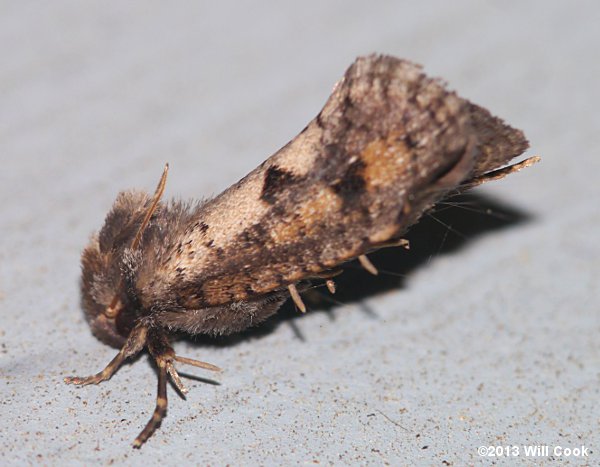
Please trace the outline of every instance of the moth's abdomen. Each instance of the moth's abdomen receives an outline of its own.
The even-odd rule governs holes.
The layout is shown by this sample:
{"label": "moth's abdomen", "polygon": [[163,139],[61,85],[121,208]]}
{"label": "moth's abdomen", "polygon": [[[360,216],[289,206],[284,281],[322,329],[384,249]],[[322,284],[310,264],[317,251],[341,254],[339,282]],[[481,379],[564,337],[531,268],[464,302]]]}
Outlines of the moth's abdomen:
{"label": "moth's abdomen", "polygon": [[226,305],[196,309],[187,309],[182,312],[170,311],[166,310],[155,315],[155,319],[161,327],[174,331],[181,331],[194,334],[226,335],[242,331],[263,321],[270,316],[274,314],[288,297],[287,291],[280,291],[267,294],[254,300],[247,300],[232,302]]}

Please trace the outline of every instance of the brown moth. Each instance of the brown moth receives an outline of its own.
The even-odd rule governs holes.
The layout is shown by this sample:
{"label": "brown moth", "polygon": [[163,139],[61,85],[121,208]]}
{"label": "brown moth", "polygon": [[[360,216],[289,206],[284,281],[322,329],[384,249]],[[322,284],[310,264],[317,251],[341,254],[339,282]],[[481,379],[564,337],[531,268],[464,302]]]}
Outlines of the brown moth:
{"label": "brown moth", "polygon": [[177,356],[169,342],[169,334],[179,331],[217,335],[239,332],[270,317],[290,295],[300,310],[306,311],[299,293],[310,279],[324,279],[331,292],[335,289],[331,278],[343,263],[357,258],[368,271],[378,273],[365,255],[378,248],[403,244],[402,234],[440,199],[493,179],[499,179],[539,160],[532,157],[512,166],[502,167],[529,147],[523,134],[481,108],[447,90],[441,81],[427,77],[418,65],[389,56],[373,55],[356,59],[339,82],[322,110],[295,138],[240,181],[213,199],[201,203],[161,202],[167,167],[153,197],[138,191],[120,192],[102,228],[82,253],[82,282],[83,304],[89,325],[97,338],[121,350],[103,371],[90,377],[66,377],[65,382],[82,385],[95,384],[110,378],[124,361],[146,348],[158,365],[158,394],[154,414],[133,443],[138,448],[151,436],[167,412],[166,384],[169,376],[181,393],[187,392],[176,371],[175,361],[217,371],[213,365]]}

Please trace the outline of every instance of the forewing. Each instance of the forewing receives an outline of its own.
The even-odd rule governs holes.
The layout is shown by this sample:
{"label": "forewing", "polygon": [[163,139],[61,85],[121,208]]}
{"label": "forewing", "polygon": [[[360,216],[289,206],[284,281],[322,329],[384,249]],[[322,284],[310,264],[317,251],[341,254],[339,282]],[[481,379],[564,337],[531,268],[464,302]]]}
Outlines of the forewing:
{"label": "forewing", "polygon": [[[178,269],[168,266],[165,271],[178,270],[168,281],[181,297],[187,297],[184,307],[195,308],[251,299],[319,274],[398,238],[427,209],[452,189],[475,174],[496,168],[527,147],[521,133],[445,89],[443,82],[425,77],[418,65],[388,56],[361,57],[349,68],[320,113],[299,135],[242,180],[203,206],[196,214],[197,221],[188,228],[185,239],[172,254]],[[490,148],[501,143],[507,143],[503,155],[495,158]],[[478,141],[478,131],[484,135],[485,145]]]}

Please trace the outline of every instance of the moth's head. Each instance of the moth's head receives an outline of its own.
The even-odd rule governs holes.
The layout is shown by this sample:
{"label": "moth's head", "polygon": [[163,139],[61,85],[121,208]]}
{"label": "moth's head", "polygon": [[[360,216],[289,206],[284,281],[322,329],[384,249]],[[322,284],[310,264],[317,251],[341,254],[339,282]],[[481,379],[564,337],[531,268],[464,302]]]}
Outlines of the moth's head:
{"label": "moth's head", "polygon": [[138,248],[132,248],[136,236],[142,226],[152,200],[148,194],[130,191],[119,194],[99,233],[93,237],[82,253],[82,302],[86,317],[94,335],[107,344],[117,347],[122,345],[132,329],[139,307],[132,289],[132,282],[141,254]]}
{"label": "moth's head", "polygon": [[110,345],[117,347],[122,346],[135,325],[142,309],[135,291],[134,282],[136,271],[143,257],[143,253],[140,247],[142,236],[158,206],[165,187],[168,170],[167,163],[153,197],[143,192],[130,191],[120,193],[106,219],[104,225],[98,234],[94,236],[82,254],[82,304],[92,331],[97,338]]}

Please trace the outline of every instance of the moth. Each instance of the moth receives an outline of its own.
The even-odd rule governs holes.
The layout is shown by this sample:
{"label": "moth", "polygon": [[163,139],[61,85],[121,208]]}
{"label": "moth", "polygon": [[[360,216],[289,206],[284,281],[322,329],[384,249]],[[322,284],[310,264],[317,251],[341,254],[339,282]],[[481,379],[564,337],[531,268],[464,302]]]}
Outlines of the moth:
{"label": "moth", "polygon": [[66,377],[65,382],[78,385],[96,384],[110,378],[124,361],[146,348],[158,366],[158,393],[154,413],[133,444],[139,448],[152,435],[167,412],[167,381],[168,377],[182,394],[188,392],[177,373],[176,362],[216,371],[216,366],[176,355],[169,341],[174,332],[220,335],[241,331],[272,316],[290,296],[301,311],[307,310],[300,295],[310,281],[324,281],[332,293],[335,287],[332,278],[343,264],[356,258],[372,274],[378,271],[365,255],[375,250],[404,243],[403,233],[441,199],[517,171],[538,161],[537,156],[506,167],[507,163],[525,151],[529,145],[522,132],[511,127],[484,109],[446,89],[444,82],[426,76],[419,65],[390,56],[374,55],[358,58],[344,74],[319,114],[292,140],[245,177],[213,199],[202,202],[162,201],[168,165],[153,196],[139,191],[120,192],[102,227],[82,253],[82,301],[88,323],[96,338],[121,350],[101,372],[89,377]]}

